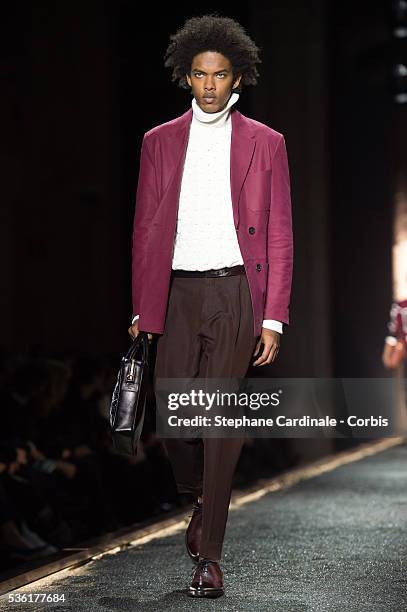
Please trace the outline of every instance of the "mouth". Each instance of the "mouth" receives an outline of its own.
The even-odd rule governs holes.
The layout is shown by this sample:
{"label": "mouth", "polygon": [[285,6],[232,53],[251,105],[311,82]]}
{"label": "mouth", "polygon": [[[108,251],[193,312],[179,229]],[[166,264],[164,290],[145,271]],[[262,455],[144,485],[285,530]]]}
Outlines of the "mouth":
{"label": "mouth", "polygon": [[205,96],[202,98],[205,103],[209,104],[213,103],[216,99],[214,96]]}

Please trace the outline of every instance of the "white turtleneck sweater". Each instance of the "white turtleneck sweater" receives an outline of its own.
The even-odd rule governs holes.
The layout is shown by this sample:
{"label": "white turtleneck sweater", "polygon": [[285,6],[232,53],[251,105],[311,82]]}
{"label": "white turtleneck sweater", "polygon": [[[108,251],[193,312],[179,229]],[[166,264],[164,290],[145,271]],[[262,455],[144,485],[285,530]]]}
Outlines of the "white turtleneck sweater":
{"label": "white turtleneck sweater", "polygon": [[[230,182],[230,154],[232,125],[230,113],[230,108],[239,98],[239,94],[234,92],[223,110],[213,113],[207,113],[201,109],[193,97],[192,104],[193,112],[182,178],[172,264],[172,269],[195,270],[205,270],[236,266],[244,263],[241,253],[234,224]],[[282,322],[264,319],[262,326],[282,333]],[[139,317],[135,315],[133,322]]]}
{"label": "white turtleneck sweater", "polygon": [[239,98],[238,93],[233,93],[224,109],[215,113],[206,113],[198,105],[194,97],[192,104],[193,111],[180,191],[177,225],[172,265],[172,269],[201,270],[208,270],[244,264],[241,254],[234,224],[230,184],[230,165],[231,123],[230,108]]}

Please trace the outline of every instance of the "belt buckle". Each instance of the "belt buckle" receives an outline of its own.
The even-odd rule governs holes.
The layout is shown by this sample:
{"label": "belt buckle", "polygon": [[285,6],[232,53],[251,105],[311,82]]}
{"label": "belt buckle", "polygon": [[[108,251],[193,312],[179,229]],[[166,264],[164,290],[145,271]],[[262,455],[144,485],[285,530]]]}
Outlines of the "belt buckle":
{"label": "belt buckle", "polygon": [[221,276],[219,277],[225,276],[229,276],[230,274],[230,269],[228,268],[224,268],[216,271],[217,272],[216,276]]}

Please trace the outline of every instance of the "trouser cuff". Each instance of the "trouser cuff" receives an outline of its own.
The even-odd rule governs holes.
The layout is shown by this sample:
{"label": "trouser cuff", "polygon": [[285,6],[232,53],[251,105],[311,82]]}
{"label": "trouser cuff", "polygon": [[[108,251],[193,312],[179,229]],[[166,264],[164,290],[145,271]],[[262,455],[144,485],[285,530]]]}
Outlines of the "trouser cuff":
{"label": "trouser cuff", "polygon": [[220,561],[221,557],[222,549],[223,542],[207,541],[201,540],[199,551],[199,556],[211,559],[216,561]]}

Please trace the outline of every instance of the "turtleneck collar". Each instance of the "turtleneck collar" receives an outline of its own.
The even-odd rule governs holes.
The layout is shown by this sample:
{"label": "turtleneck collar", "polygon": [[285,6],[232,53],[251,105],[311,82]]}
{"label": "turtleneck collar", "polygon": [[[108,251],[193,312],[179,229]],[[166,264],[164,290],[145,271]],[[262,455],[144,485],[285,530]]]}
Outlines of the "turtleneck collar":
{"label": "turtleneck collar", "polygon": [[208,113],[202,110],[197,103],[195,98],[192,99],[193,120],[198,123],[210,127],[218,127],[223,126],[226,122],[230,114],[230,109],[232,105],[236,103],[239,98],[239,93],[233,92],[230,97],[226,106],[221,110],[217,112],[213,113]]}

